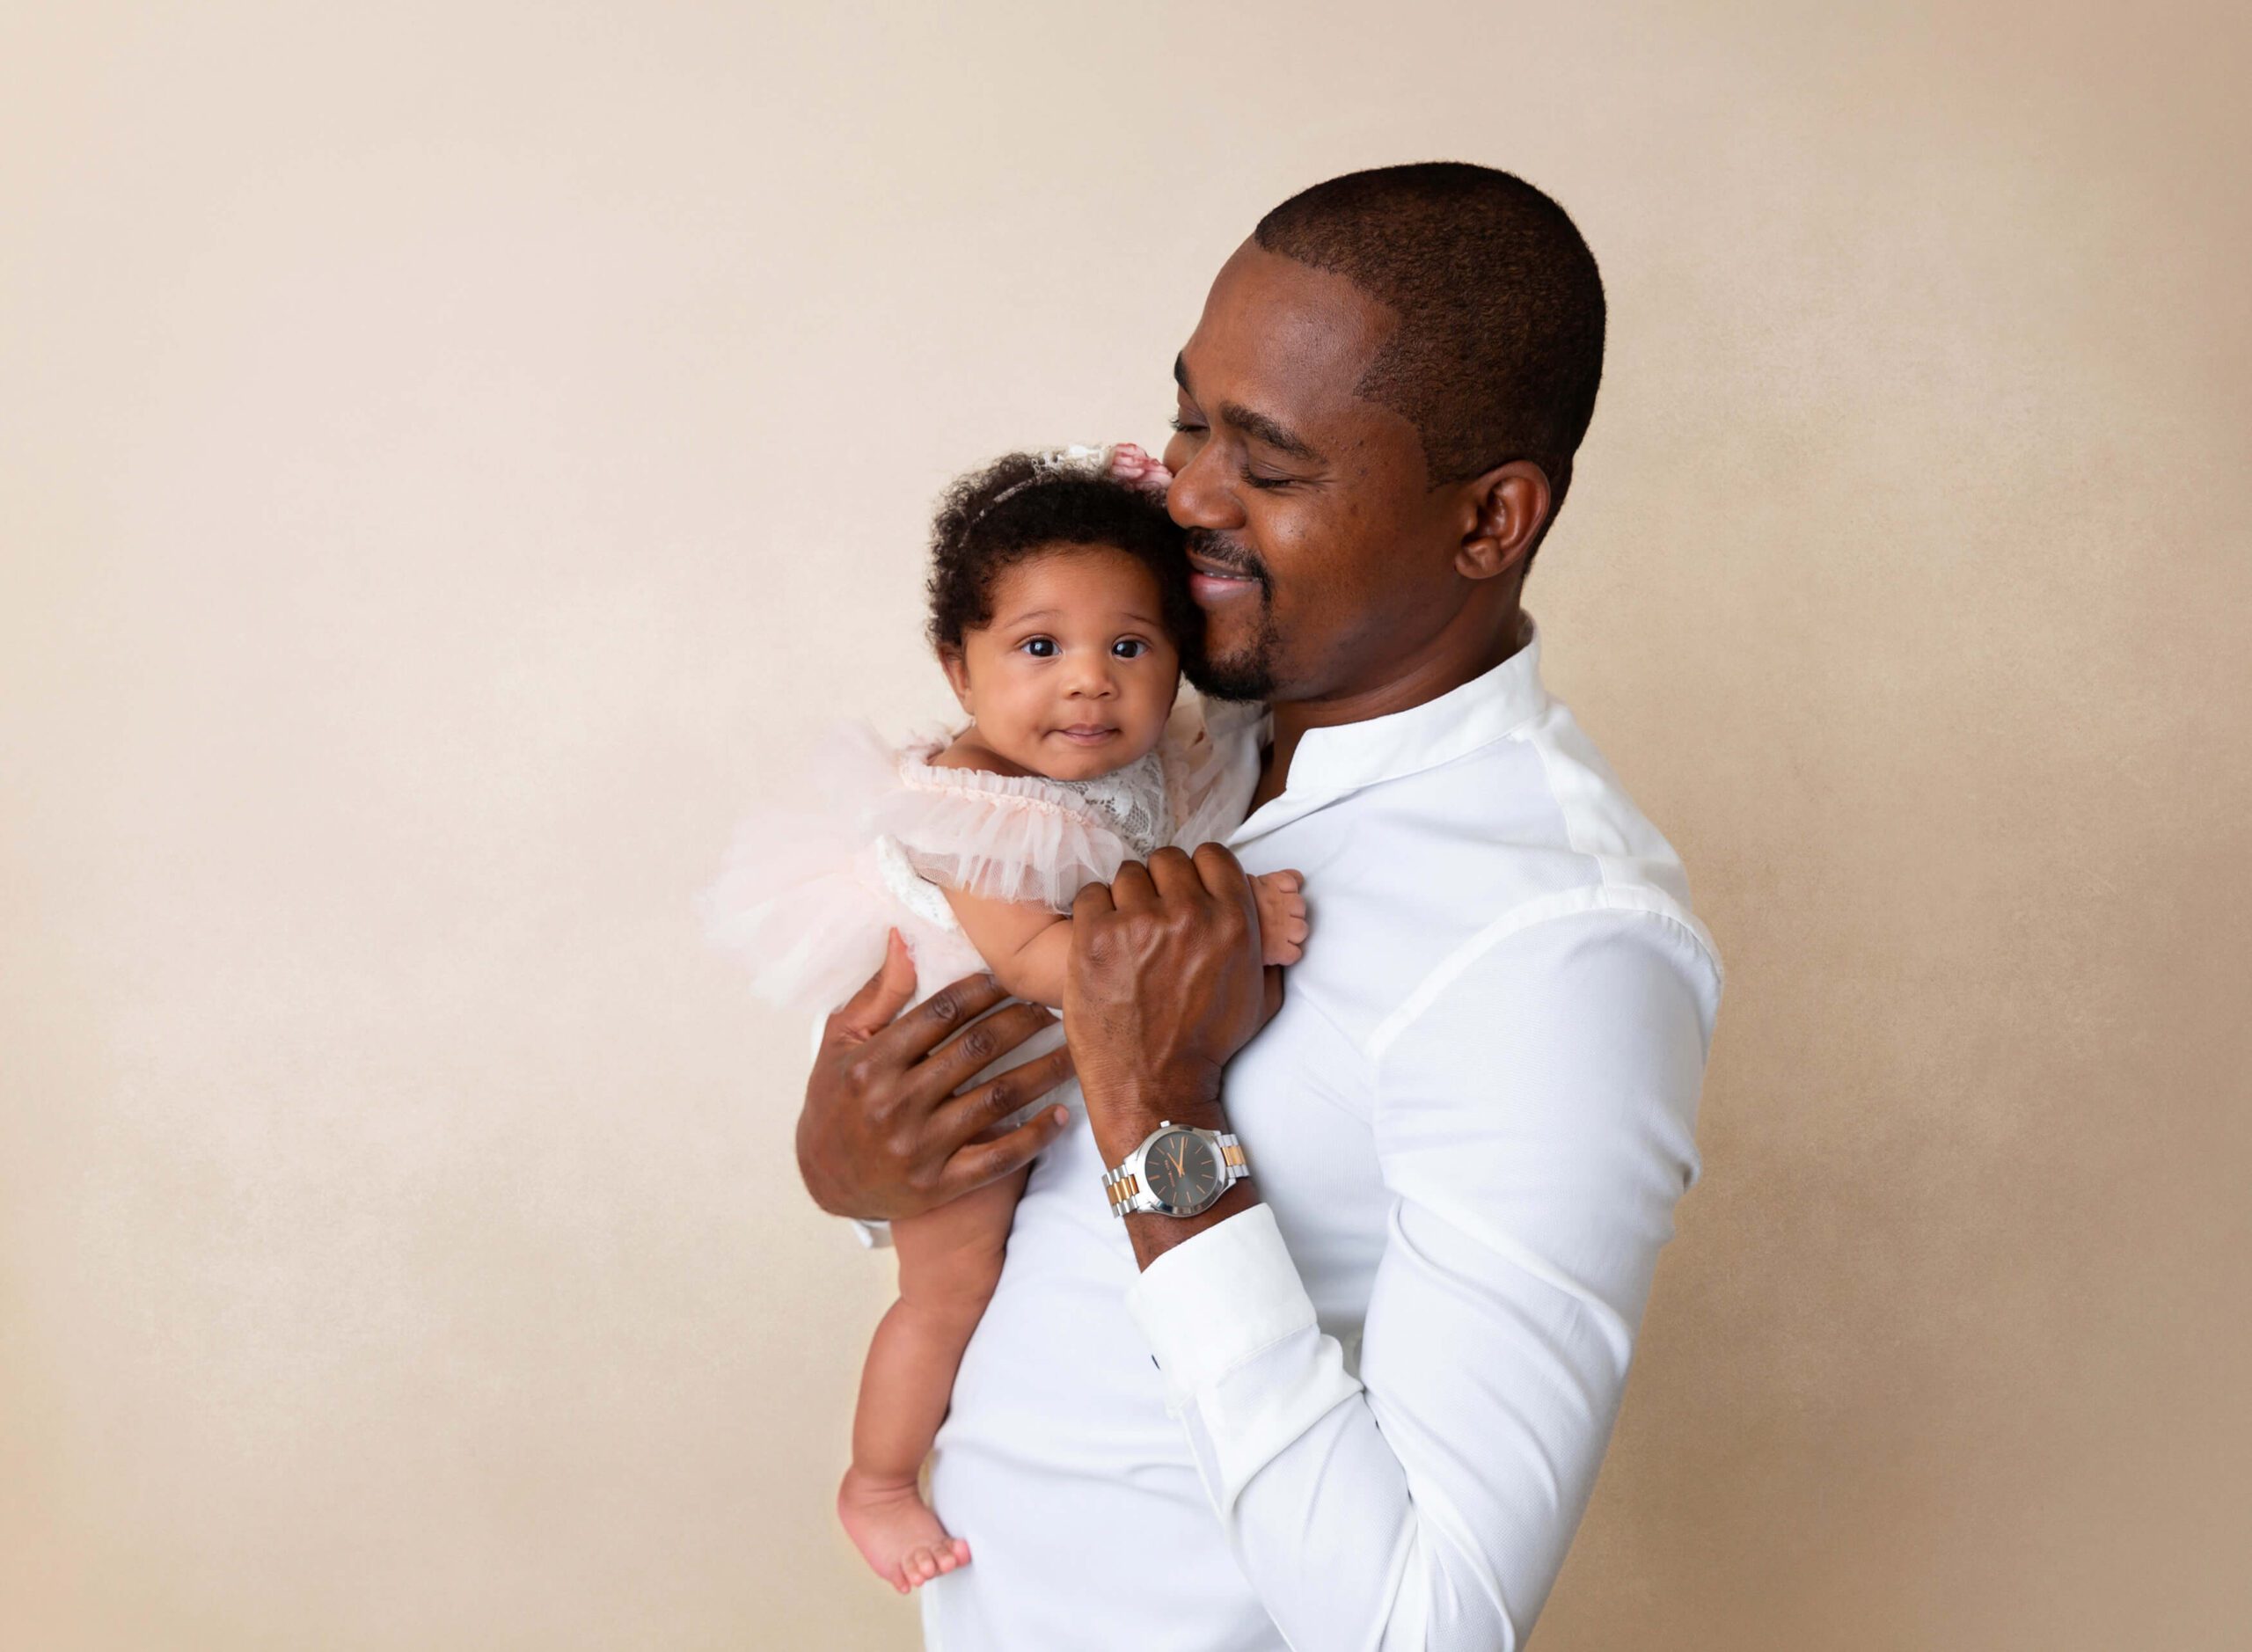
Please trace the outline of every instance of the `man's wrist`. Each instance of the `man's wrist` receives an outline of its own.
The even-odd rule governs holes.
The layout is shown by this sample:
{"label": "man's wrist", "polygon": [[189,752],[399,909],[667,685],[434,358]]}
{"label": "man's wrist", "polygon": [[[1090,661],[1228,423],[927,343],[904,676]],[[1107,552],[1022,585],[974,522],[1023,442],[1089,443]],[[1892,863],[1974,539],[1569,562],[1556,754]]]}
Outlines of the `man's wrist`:
{"label": "man's wrist", "polygon": [[[1088,1115],[1105,1169],[1118,1166],[1154,1132],[1167,1124],[1225,1133],[1230,1129],[1216,1085],[1178,1082],[1100,1087],[1088,1096]],[[1149,1212],[1130,1214],[1123,1219],[1140,1268],[1146,1268],[1157,1256],[1261,1202],[1249,1180],[1238,1180],[1208,1209],[1190,1217]]]}
{"label": "man's wrist", "polygon": [[1126,1216],[1124,1222],[1140,1268],[1146,1269],[1158,1256],[1261,1202],[1251,1181],[1245,1179],[1228,1188],[1212,1206],[1193,1217],[1180,1217],[1146,1212]]}
{"label": "man's wrist", "polygon": [[1090,1085],[1082,1078],[1089,1122],[1106,1168],[1115,1166],[1165,1122],[1224,1132],[1228,1127],[1217,1084],[1186,1080]]}

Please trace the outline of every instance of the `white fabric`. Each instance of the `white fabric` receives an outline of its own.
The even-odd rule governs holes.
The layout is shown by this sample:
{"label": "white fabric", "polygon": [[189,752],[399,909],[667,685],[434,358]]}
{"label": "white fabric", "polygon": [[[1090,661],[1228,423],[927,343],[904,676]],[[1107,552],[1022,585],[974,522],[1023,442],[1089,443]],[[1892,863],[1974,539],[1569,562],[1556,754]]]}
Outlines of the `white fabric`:
{"label": "white fabric", "polygon": [[[1539,679],[1538,640],[1475,682],[1408,712],[1306,735],[1283,793],[1228,839],[1249,871],[1303,870],[1313,931],[1278,1017],[1227,1069],[1225,1102],[1265,1202],[1171,1250],[1138,1275],[1123,1226],[1108,1214],[1091,1133],[1076,1127],[1033,1167],[998,1292],[967,1353],[932,1467],[935,1507],[974,1561],[922,1590],[927,1644],[937,1652],[1191,1648],[1225,1652],[1513,1648],[1528,1634],[1560,1568],[1608,1441],[1656,1257],[1698,1166],[1693,1122],[1722,976],[1674,856]],[[1211,709],[1223,762],[1256,769],[1259,708]]]}

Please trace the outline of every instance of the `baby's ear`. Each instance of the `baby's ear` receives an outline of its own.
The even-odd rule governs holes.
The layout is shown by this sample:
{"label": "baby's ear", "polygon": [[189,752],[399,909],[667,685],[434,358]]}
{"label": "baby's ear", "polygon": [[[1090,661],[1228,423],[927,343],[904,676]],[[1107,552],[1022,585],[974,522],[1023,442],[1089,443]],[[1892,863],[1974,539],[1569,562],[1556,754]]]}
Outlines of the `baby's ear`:
{"label": "baby's ear", "polygon": [[941,646],[938,651],[940,665],[964,714],[975,716],[966,659],[961,649],[957,647]]}

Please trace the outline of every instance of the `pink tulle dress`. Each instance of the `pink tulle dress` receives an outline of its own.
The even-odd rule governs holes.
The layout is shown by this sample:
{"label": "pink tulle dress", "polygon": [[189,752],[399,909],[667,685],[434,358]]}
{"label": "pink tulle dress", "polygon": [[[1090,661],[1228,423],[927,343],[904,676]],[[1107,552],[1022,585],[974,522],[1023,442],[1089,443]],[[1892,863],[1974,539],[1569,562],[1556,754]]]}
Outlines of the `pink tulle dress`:
{"label": "pink tulle dress", "polygon": [[1134,763],[1089,781],[1064,781],[932,766],[954,736],[934,728],[893,748],[866,723],[841,723],[823,742],[803,796],[754,810],[738,824],[720,877],[698,901],[711,938],[749,964],[754,992],[778,1005],[820,1015],[843,1004],[881,964],[888,928],[898,927],[916,961],[918,998],[986,967],[961,931],[942,892],[947,888],[1067,911],[1078,889],[1169,844],[1187,848],[1225,837],[1242,820],[1256,780],[1255,754],[1218,747],[1205,727],[1200,703],[1183,698],[1158,746]]}

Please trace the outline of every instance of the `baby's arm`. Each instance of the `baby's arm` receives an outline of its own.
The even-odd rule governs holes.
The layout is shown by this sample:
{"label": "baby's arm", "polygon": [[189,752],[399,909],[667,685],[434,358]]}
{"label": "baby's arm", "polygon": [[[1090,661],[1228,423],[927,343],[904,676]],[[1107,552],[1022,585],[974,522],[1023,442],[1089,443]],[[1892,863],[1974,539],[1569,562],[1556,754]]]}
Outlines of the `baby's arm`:
{"label": "baby's arm", "polygon": [[[964,932],[1004,989],[1016,998],[1061,1008],[1070,954],[1071,919],[1042,905],[997,900],[947,888],[946,896]],[[1259,922],[1263,964],[1292,964],[1299,960],[1309,929],[1300,874],[1286,870],[1252,878]]]}
{"label": "baby's arm", "polygon": [[1069,917],[1041,904],[1005,901],[948,888],[943,892],[965,934],[1002,987],[1014,998],[1060,1008],[1070,947],[1071,923]]}

